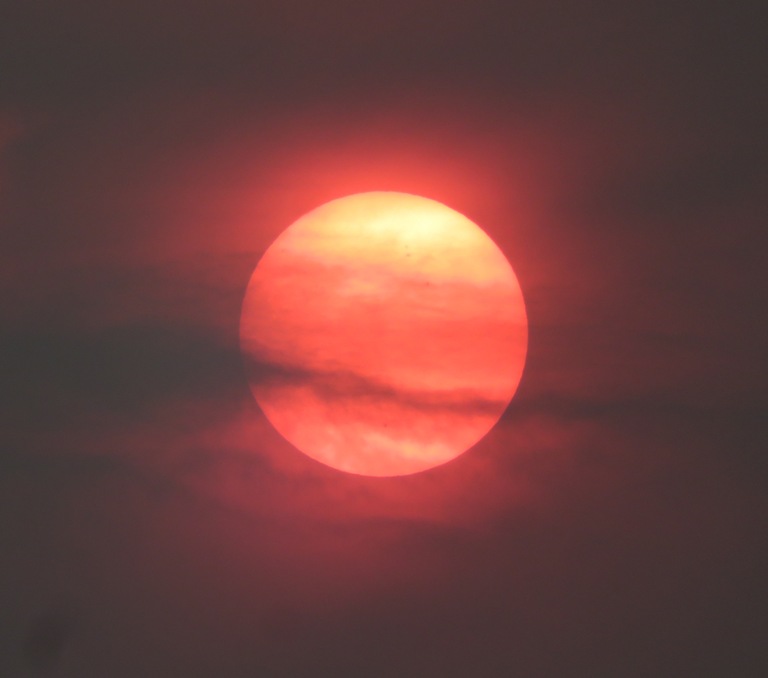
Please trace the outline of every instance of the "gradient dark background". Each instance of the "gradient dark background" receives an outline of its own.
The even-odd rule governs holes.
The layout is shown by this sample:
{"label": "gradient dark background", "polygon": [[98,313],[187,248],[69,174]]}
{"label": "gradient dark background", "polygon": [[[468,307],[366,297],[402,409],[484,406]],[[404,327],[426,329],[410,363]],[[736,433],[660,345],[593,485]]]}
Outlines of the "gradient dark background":
{"label": "gradient dark background", "polygon": [[[766,353],[765,239],[768,184],[768,74],[763,3],[735,2],[329,2],[27,0],[2,3],[0,24],[0,675],[89,677],[402,676],[768,676]],[[443,201],[483,225],[512,261],[526,297],[530,322],[530,355],[518,394],[496,429],[470,452],[437,470],[401,479],[369,479],[337,473],[302,456],[272,431],[250,396],[238,349],[239,307],[252,269],[271,240],[300,214],[333,197],[373,189],[410,191]]]}

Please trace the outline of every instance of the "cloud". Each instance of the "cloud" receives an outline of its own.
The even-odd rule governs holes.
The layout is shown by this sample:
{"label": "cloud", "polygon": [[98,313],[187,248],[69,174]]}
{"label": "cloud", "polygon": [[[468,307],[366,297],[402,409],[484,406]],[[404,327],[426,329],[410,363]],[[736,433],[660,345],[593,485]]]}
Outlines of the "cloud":
{"label": "cloud", "polygon": [[245,358],[246,371],[253,384],[268,386],[274,385],[303,386],[310,388],[321,400],[367,398],[384,402],[393,401],[403,408],[426,412],[454,412],[458,414],[478,414],[493,415],[504,409],[505,403],[488,399],[477,393],[463,390],[455,390],[444,392],[408,390],[356,373],[343,370],[325,371],[279,363],[261,361],[257,358]]}
{"label": "cloud", "polygon": [[87,333],[50,330],[46,332],[8,331],[0,338],[5,379],[2,384],[3,408],[2,416],[8,433],[39,427],[66,427],[76,421],[83,423],[99,411],[108,420],[112,417],[143,419],[163,404],[175,400],[204,399],[222,404],[238,401],[246,391],[238,348],[223,347],[213,337],[189,328],[157,325],[149,323],[108,328]]}

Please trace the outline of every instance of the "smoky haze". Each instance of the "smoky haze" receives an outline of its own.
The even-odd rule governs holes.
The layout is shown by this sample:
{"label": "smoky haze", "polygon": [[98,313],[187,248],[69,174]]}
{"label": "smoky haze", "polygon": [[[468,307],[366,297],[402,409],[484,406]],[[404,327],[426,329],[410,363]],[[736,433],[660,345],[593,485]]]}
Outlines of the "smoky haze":
{"label": "smoky haze", "polygon": [[[763,7],[753,2],[390,2],[99,2],[95,0],[6,2],[0,33],[0,670],[3,676],[448,676],[761,676],[766,674],[766,403],[764,233],[768,145]],[[241,306],[251,272],[274,238],[299,216],[334,197],[372,190],[411,192],[441,201],[482,225],[514,267],[526,300],[530,347],[519,391],[495,428],[469,452],[438,469],[401,478],[367,478],[336,472],[300,454],[273,430],[251,397],[247,369],[268,380],[309,380],[328,396],[340,379],[354,391],[389,399],[388,384],[279,362],[245,365],[238,349]],[[408,408],[442,406],[413,393]],[[463,395],[457,409],[487,406]]]}

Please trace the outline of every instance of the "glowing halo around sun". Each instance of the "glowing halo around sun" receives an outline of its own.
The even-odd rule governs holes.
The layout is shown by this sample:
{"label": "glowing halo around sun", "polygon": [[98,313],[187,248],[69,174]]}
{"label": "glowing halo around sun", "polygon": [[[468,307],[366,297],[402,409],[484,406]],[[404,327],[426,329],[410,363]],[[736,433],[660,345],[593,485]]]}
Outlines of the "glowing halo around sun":
{"label": "glowing halo around sun", "polygon": [[521,288],[506,257],[484,231],[463,215],[438,202],[406,193],[371,191],[329,201],[295,221],[269,247],[254,270],[244,297],[240,328],[241,348],[252,393],[268,420],[282,436],[309,457],[341,471],[370,476],[398,476],[422,471],[449,462],[475,444],[495,425],[515,393],[522,373],[527,349],[527,320]]}

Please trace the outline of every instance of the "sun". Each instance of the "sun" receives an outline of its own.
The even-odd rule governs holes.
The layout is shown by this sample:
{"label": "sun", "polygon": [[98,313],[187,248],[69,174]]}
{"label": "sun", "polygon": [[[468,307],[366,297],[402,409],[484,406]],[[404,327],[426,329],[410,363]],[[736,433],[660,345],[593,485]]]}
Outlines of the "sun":
{"label": "sun", "polygon": [[496,423],[516,392],[524,367],[528,337],[526,312],[520,285],[506,257],[485,232],[465,216],[438,201],[398,192],[369,192],[339,198],[318,207],[295,221],[269,246],[252,274],[242,306],[240,341],[250,387],[263,413],[280,434],[307,456],[341,471],[370,476],[398,476],[424,471],[454,459],[478,442]]}

